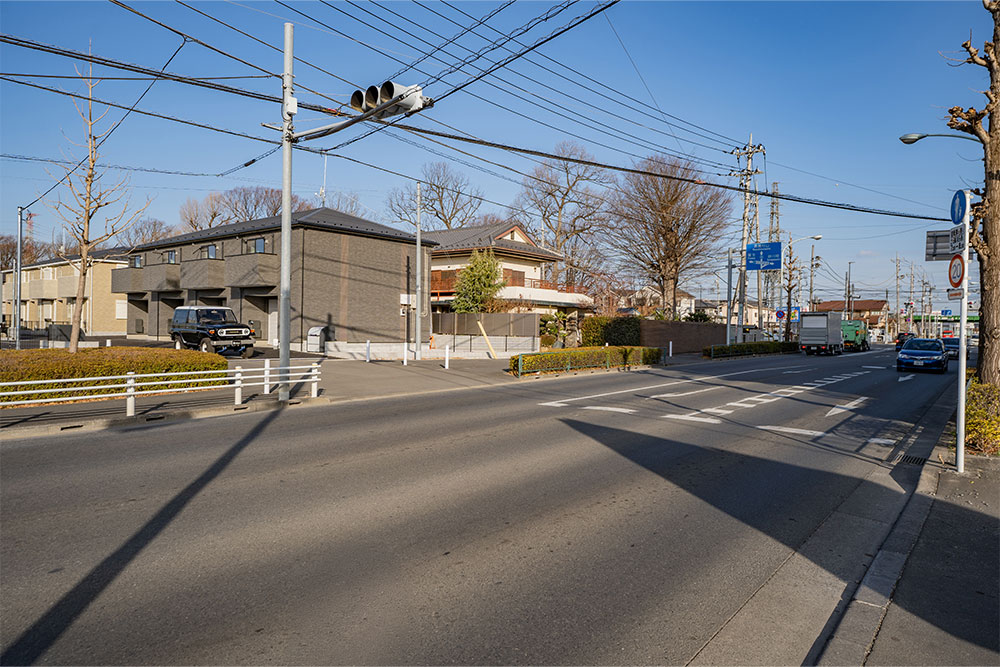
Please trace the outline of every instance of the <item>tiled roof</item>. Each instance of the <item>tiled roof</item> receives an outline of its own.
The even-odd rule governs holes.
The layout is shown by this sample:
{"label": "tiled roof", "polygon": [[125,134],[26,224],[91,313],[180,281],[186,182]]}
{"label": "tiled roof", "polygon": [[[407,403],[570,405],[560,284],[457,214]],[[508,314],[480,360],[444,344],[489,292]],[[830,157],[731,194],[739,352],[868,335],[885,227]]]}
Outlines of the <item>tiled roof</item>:
{"label": "tiled roof", "polygon": [[[292,227],[309,227],[415,243],[415,236],[403,231],[328,208],[319,208],[292,213]],[[197,241],[229,237],[265,231],[280,230],[281,224],[281,215],[261,219],[231,223],[167,238],[139,246],[135,250],[144,250],[187,243]],[[429,240],[426,245],[437,245],[437,241]]]}
{"label": "tiled roof", "polygon": [[[854,311],[880,311],[888,306],[888,302],[884,300],[866,299],[867,300],[857,299],[852,302]],[[814,311],[827,312],[832,312],[845,310],[845,300],[831,300],[821,302],[815,305]]]}
{"label": "tiled roof", "polygon": [[533,243],[526,243],[497,237],[504,233],[509,231],[515,226],[509,222],[501,222],[493,224],[424,232],[422,237],[432,239],[440,244],[434,252],[462,251],[488,247],[526,254],[553,260],[562,259],[562,255],[553,251],[541,248]]}
{"label": "tiled roof", "polygon": [[[101,259],[125,261],[129,248],[125,246],[95,250],[88,254],[94,259]],[[80,258],[79,252],[63,257],[57,255],[28,264],[23,265],[22,269],[63,263],[69,261],[74,261]]]}

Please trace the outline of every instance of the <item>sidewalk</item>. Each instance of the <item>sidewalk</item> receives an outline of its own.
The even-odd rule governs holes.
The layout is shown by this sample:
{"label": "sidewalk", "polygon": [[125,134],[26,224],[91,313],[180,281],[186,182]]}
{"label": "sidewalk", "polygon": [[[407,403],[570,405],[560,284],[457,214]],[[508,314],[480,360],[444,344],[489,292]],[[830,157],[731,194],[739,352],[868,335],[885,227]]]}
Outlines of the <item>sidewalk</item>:
{"label": "sidewalk", "polygon": [[922,470],[916,490],[879,551],[822,654],[818,664],[851,665],[1000,665],[1000,458],[966,455],[966,472],[957,474],[954,464],[954,422],[953,418],[939,437]]}

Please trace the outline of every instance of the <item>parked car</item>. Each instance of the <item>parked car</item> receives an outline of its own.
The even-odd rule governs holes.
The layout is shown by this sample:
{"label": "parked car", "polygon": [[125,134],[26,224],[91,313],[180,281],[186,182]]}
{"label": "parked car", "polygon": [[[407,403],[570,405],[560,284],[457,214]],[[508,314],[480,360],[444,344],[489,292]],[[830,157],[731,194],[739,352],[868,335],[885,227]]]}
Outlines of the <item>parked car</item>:
{"label": "parked car", "polygon": [[895,342],[895,347],[896,351],[899,351],[905,342],[910,339],[915,337],[915,333],[902,332],[897,335]]}
{"label": "parked car", "polygon": [[897,355],[896,367],[897,371],[932,369],[944,374],[948,370],[949,354],[941,339],[931,339],[910,337],[902,346]]}
{"label": "parked car", "polygon": [[233,352],[241,354],[245,358],[250,358],[253,353],[255,330],[250,326],[240,323],[230,308],[218,306],[198,306],[194,307],[178,307],[175,311],[169,327],[169,333],[176,349],[196,348],[204,352]]}
{"label": "parked car", "polygon": [[[951,358],[957,359],[959,355],[960,343],[960,339],[956,337],[947,337],[942,339],[943,343]],[[966,357],[968,360],[970,346],[967,340],[966,351]]]}

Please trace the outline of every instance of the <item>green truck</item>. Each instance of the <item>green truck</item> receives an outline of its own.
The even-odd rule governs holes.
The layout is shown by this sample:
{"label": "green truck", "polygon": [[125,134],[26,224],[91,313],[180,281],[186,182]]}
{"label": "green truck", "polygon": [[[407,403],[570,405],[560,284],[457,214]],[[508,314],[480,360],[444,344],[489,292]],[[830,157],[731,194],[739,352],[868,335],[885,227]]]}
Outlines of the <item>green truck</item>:
{"label": "green truck", "polygon": [[843,320],[841,323],[845,351],[866,351],[870,349],[869,334],[868,328],[866,322],[862,320]]}

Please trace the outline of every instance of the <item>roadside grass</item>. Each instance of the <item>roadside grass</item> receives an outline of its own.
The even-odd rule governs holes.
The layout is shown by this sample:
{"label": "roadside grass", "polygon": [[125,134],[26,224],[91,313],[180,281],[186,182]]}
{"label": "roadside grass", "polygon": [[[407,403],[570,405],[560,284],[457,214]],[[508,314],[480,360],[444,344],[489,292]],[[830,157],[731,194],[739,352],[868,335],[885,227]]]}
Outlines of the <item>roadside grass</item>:
{"label": "roadside grass", "polygon": [[966,394],[966,448],[969,453],[990,456],[1000,456],[1000,386],[980,383],[975,376],[975,369],[971,369],[968,376],[971,381]]}

